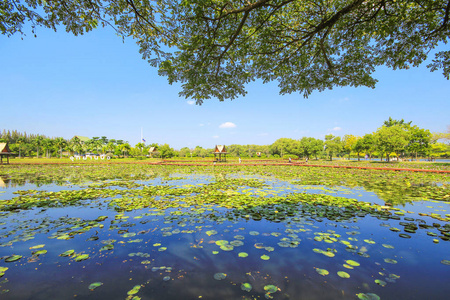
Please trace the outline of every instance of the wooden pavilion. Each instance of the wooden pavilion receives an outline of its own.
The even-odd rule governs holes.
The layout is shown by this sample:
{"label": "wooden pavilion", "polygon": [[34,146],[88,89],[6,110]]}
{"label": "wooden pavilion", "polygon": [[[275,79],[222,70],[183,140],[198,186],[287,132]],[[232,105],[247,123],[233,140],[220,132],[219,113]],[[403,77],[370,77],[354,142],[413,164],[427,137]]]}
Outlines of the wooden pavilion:
{"label": "wooden pavilion", "polygon": [[148,151],[148,152],[151,158],[152,156],[153,158],[153,154],[157,152],[155,151],[157,151],[155,147],[150,147]]}
{"label": "wooden pavilion", "polygon": [[10,155],[14,155],[9,148],[7,143],[0,143],[0,164],[3,164],[3,157],[5,156],[7,160],[7,164],[9,164],[9,157]]}
{"label": "wooden pavilion", "polygon": [[213,153],[215,158],[215,161],[220,162],[226,162],[226,155],[227,153],[225,145],[216,145]]}

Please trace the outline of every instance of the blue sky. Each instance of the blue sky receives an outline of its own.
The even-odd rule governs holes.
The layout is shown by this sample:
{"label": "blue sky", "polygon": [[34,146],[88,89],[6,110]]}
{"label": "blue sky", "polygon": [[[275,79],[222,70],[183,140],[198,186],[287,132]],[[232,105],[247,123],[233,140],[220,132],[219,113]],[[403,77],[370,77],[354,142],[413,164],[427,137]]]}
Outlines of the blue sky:
{"label": "blue sky", "polygon": [[299,94],[279,96],[276,82],[264,85],[260,82],[255,82],[247,86],[248,95],[231,101],[221,102],[215,99],[206,100],[202,106],[194,105],[187,99],[179,97],[180,85],[169,85],[165,77],[159,77],[156,70],[140,57],[136,43],[130,39],[123,41],[111,29],[101,28],[82,36],[76,37],[61,30],[56,33],[48,29],[38,28],[38,37],[26,36],[0,37],[0,128],[69,139],[76,135],[92,137],[101,136],[129,141],[132,146],[139,142],[142,128],[147,143],[167,143],[176,149],[199,146],[210,148],[217,144],[270,144],[280,137],[299,139],[304,136],[321,138],[330,133],[341,136],[347,134],[362,135],[375,131],[387,118],[404,119],[433,132],[445,132],[450,124],[450,82],[443,77],[440,71],[432,73],[424,66],[408,70],[394,71],[381,66],[374,75],[379,81],[375,89],[363,87],[355,88],[338,88],[320,93],[315,91],[307,100]]}

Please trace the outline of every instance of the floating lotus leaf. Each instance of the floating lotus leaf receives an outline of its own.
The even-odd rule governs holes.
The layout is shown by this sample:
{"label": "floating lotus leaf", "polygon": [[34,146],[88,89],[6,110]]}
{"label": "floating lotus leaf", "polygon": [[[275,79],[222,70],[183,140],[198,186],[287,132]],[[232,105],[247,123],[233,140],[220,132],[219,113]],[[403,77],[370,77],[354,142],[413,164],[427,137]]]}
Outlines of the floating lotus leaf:
{"label": "floating lotus leaf", "polygon": [[384,287],[387,283],[386,282],[382,280],[376,279],[375,282],[377,284]]}
{"label": "floating lotus leaf", "polygon": [[33,246],[28,249],[30,249],[34,250],[35,249],[39,249],[44,247],[45,245],[46,244],[41,244],[39,245]]}
{"label": "floating lotus leaf", "polygon": [[43,249],[41,250],[40,250],[32,252],[32,255],[37,256],[42,255],[47,253],[47,250]]}
{"label": "floating lotus leaf", "polygon": [[390,249],[394,249],[394,246],[387,244],[382,244],[383,247]]}
{"label": "floating lotus leaf", "polygon": [[81,255],[77,255],[75,258],[75,261],[78,262],[89,259],[89,255],[87,254],[79,254]]}
{"label": "floating lotus leaf", "polygon": [[262,255],[260,258],[263,260],[269,260],[270,258],[270,256],[266,255]]}
{"label": "floating lotus leaf", "polygon": [[281,247],[285,247],[283,248],[290,247],[291,244],[287,242],[278,242],[278,245]]}
{"label": "floating lotus leaf", "polygon": [[343,264],[344,267],[348,269],[353,269],[355,268],[347,264]]}
{"label": "floating lotus leaf", "polygon": [[364,243],[365,242],[369,244],[375,244],[375,241],[368,239],[364,239]]}
{"label": "floating lotus leaf", "polygon": [[241,290],[249,292],[252,290],[252,285],[249,283],[242,283],[241,286]]}
{"label": "floating lotus leaf", "polygon": [[231,251],[235,248],[231,245],[223,245],[219,247],[221,248],[220,249],[224,251]]}
{"label": "floating lotus leaf", "polygon": [[218,280],[222,280],[226,278],[227,274],[223,273],[215,273],[214,275],[214,279]]}
{"label": "floating lotus leaf", "polygon": [[400,237],[409,239],[410,238],[412,237],[410,235],[401,233],[402,234],[399,234]]}
{"label": "floating lotus leaf", "polygon": [[105,216],[100,216],[94,221],[100,222],[105,220],[109,217]]}
{"label": "floating lotus leaf", "polygon": [[88,288],[91,290],[93,290],[103,285],[103,283],[101,282],[93,282],[95,283],[91,283]]}
{"label": "floating lotus leaf", "polygon": [[216,230],[208,230],[210,231],[206,231],[206,234],[209,236],[214,235],[218,233]]}
{"label": "floating lotus leaf", "polygon": [[216,255],[220,252],[215,250],[211,252],[213,253],[212,254]]}
{"label": "floating lotus leaf", "polygon": [[22,256],[20,255],[14,255],[7,257],[5,260],[5,262],[13,262],[18,260],[22,258]]}
{"label": "floating lotus leaf", "polygon": [[219,240],[214,243],[219,246],[228,245],[229,243],[229,241],[225,240]]}
{"label": "floating lotus leaf", "polygon": [[364,294],[365,293],[360,293],[358,294],[357,295],[358,299],[363,300],[380,300],[380,297],[377,295],[372,293],[368,293]]}
{"label": "floating lotus leaf", "polygon": [[142,263],[140,264],[148,265],[146,264],[151,264],[151,261],[149,260],[145,260],[140,262]]}
{"label": "floating lotus leaf", "polygon": [[350,278],[350,275],[346,272],[342,271],[338,271],[337,273],[339,277],[344,278]]}
{"label": "floating lotus leaf", "polygon": [[259,232],[257,231],[250,231],[249,234],[253,236],[259,235]]}
{"label": "floating lotus leaf", "polygon": [[114,249],[114,245],[112,244],[108,244],[106,245],[99,249],[101,250],[98,251],[102,252],[100,251],[112,250]]}
{"label": "floating lotus leaf", "polygon": [[129,232],[128,234],[128,232],[124,234],[123,233],[122,237],[126,238],[135,236],[137,234],[133,232]]}
{"label": "floating lotus leaf", "polygon": [[161,246],[161,243],[154,243],[153,246],[156,247]]}
{"label": "floating lotus leaf", "polygon": [[172,278],[169,276],[165,276],[164,278],[163,276],[163,281],[168,281]]}
{"label": "floating lotus leaf", "polygon": [[234,236],[235,239],[240,240],[244,240],[245,238],[245,237],[241,235],[238,235]]}
{"label": "floating lotus leaf", "polygon": [[256,249],[263,249],[265,246],[264,247],[263,243],[255,243],[254,246]]}
{"label": "floating lotus leaf", "polygon": [[237,255],[242,258],[248,257],[248,253],[245,252],[241,252]]}
{"label": "floating lotus leaf", "polygon": [[441,263],[445,265],[450,265],[450,260],[442,260]]}
{"label": "floating lotus leaf", "polygon": [[60,254],[59,256],[65,257],[73,255],[75,252],[75,250],[71,249],[72,250],[68,250]]}
{"label": "floating lotus leaf", "polygon": [[6,271],[7,270],[10,268],[6,267],[0,267],[0,277],[4,276],[4,275]]}
{"label": "floating lotus leaf", "polygon": [[235,247],[244,245],[244,243],[242,241],[238,240],[233,240],[235,241],[231,241],[230,244],[230,245],[235,246]]}
{"label": "floating lotus leaf", "polygon": [[271,294],[269,293],[274,293],[278,291],[278,287],[274,285],[266,285],[265,287],[264,285],[264,290],[265,292]]}
{"label": "floating lotus leaf", "polygon": [[329,275],[329,271],[328,271],[324,269],[316,268],[316,272],[321,275],[324,276]]}
{"label": "floating lotus leaf", "polygon": [[273,247],[267,246],[268,247],[264,247],[264,248],[266,251],[271,252],[275,250]]}
{"label": "floating lotus leaf", "polygon": [[157,251],[162,252],[167,250],[167,247],[161,247],[157,249],[159,250]]}
{"label": "floating lotus leaf", "polygon": [[387,258],[386,258],[383,260],[387,263],[393,264],[397,264],[397,261],[393,259]]}
{"label": "floating lotus leaf", "polygon": [[346,260],[346,263],[351,266],[356,267],[356,266],[360,266],[360,263],[357,262],[352,260]]}
{"label": "floating lotus leaf", "polygon": [[140,285],[135,285],[132,289],[127,292],[127,294],[131,296],[132,295],[134,295],[138,293],[141,287]]}

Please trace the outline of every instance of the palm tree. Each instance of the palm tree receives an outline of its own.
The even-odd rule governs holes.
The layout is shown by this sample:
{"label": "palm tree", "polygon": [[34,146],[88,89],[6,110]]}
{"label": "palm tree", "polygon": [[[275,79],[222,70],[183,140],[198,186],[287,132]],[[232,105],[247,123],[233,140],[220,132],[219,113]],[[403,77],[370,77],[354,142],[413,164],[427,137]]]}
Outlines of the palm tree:
{"label": "palm tree", "polygon": [[20,137],[18,138],[16,143],[18,144],[19,150],[19,158],[21,158],[21,145],[25,142],[25,138],[24,137]]}
{"label": "palm tree", "polygon": [[43,144],[44,138],[41,136],[37,136],[32,142],[35,147],[36,147],[37,151],[37,158],[39,158],[39,149]]}
{"label": "palm tree", "polygon": [[61,137],[59,137],[55,139],[55,147],[56,145],[59,149],[60,155],[60,160],[62,157],[62,148],[67,146],[68,144],[66,140]]}
{"label": "palm tree", "polygon": [[78,137],[74,137],[70,142],[75,153],[76,151],[79,155],[80,154],[83,148],[83,144],[79,138]]}
{"label": "palm tree", "polygon": [[131,148],[129,144],[127,143],[123,143],[125,144],[122,144],[121,143],[120,148],[123,153],[123,157],[125,157],[125,152],[129,152],[127,151],[131,150]]}
{"label": "palm tree", "polygon": [[139,148],[140,150],[140,151],[141,156],[143,152],[143,148],[145,147],[145,144],[141,142],[139,144],[138,142],[135,146],[135,148]]}

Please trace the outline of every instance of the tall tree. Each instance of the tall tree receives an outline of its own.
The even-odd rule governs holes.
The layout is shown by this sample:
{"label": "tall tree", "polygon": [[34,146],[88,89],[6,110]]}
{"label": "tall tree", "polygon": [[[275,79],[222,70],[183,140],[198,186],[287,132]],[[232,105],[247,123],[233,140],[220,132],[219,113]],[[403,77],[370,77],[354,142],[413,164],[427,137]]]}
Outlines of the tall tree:
{"label": "tall tree", "polygon": [[[333,1],[257,0],[250,1],[228,0],[150,0],[146,1],[130,0],[49,1],[31,0],[24,1],[6,0],[1,2],[0,19],[0,32],[9,36],[21,32],[25,23],[31,24],[32,32],[36,33],[36,25],[55,29],[62,25],[76,36],[100,26],[112,26],[119,35],[134,37],[140,48],[140,53],[151,65],[159,68],[159,74],[168,78],[169,83],[182,82],[181,95],[194,98],[199,105],[206,99],[213,97],[223,100],[246,94],[245,85],[257,78],[265,82],[278,81],[281,94],[297,92],[307,96],[314,90],[322,91],[337,86],[367,86],[373,88],[377,80],[371,76],[377,66],[384,65],[394,69],[407,69],[412,66],[418,66],[426,60],[429,52],[441,43],[447,43],[450,33],[450,3],[446,0],[337,0]],[[433,60],[428,66],[432,71],[441,70],[446,78],[450,78],[450,50],[436,52]]]}
{"label": "tall tree", "polygon": [[416,161],[418,153],[422,153],[427,154],[428,151],[431,150],[430,145],[432,135],[430,131],[425,129],[420,128],[416,125],[409,127],[409,142],[406,148],[406,150],[410,152],[415,154]]}
{"label": "tall tree", "polygon": [[342,150],[343,149],[343,145],[340,137],[330,134],[325,136],[325,151],[330,158],[330,162],[332,159],[333,155],[339,154]]}
{"label": "tall tree", "polygon": [[63,138],[61,137],[59,137],[55,139],[55,146],[59,148],[60,156],[60,160],[62,157],[62,149],[68,145],[67,141]]}
{"label": "tall tree", "polygon": [[383,126],[379,128],[375,134],[375,139],[377,150],[382,154],[386,154],[386,159],[388,163],[390,160],[390,154],[393,152],[400,153],[404,151],[409,142],[409,133],[400,125],[394,125],[389,127]]}
{"label": "tall tree", "polygon": [[37,137],[33,139],[33,144],[36,148],[37,154],[37,158],[39,158],[39,150],[41,146],[42,146],[44,142],[44,138],[41,136],[37,136]]}

